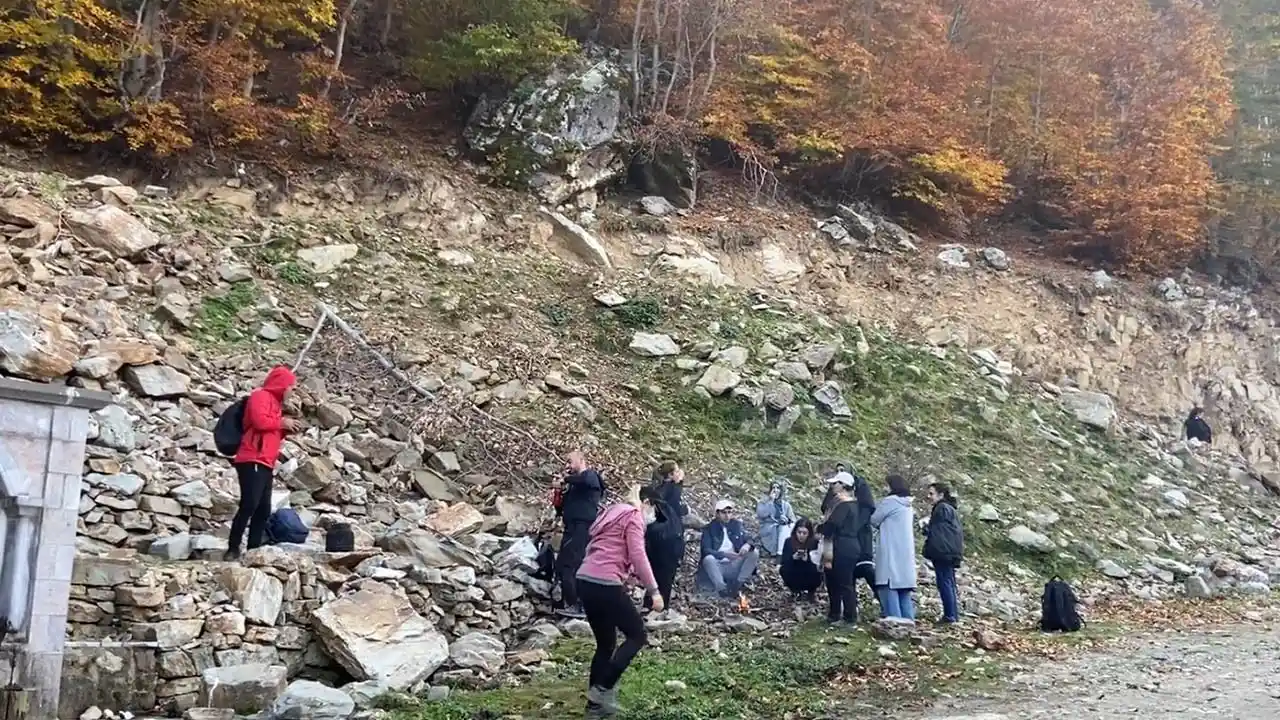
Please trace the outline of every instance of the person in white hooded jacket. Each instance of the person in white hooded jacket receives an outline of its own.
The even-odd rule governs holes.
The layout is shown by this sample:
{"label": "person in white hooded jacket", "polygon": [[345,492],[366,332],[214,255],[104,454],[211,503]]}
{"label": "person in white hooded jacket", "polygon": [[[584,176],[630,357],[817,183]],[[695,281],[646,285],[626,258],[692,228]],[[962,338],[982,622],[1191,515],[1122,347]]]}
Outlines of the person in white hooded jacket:
{"label": "person in white hooded jacket", "polygon": [[916,585],[916,561],[914,527],[914,511],[909,488],[905,479],[898,475],[887,476],[889,495],[881,500],[871,518],[871,524],[880,530],[875,555],[876,583],[884,616],[915,620],[915,614],[912,594]]}

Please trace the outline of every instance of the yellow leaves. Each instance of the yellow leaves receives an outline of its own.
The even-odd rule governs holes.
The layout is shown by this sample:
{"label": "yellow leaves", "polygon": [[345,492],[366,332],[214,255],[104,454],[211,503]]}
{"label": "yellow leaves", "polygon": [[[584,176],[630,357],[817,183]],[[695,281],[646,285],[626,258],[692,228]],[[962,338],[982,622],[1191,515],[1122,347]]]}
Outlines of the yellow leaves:
{"label": "yellow leaves", "polygon": [[136,104],[132,109],[132,117],[124,129],[124,137],[130,150],[161,158],[167,158],[190,149],[192,142],[180,109],[174,104],[166,102]]}

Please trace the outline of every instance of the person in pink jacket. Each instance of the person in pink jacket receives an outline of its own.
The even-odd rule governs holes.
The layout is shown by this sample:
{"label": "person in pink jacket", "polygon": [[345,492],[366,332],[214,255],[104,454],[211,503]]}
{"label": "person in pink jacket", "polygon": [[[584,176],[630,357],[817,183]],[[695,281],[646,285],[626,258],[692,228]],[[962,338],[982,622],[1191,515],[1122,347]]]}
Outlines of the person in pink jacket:
{"label": "person in pink jacket", "polygon": [[[644,621],[626,589],[627,582],[633,574],[643,584],[654,612],[663,612],[664,602],[645,550],[645,528],[656,520],[655,502],[659,499],[655,488],[634,486],[627,502],[610,506],[591,524],[586,555],[577,573],[579,596],[596,641],[596,647],[590,667],[586,717],[590,719],[610,717],[620,711],[617,701],[617,683],[636,655],[648,643]],[[625,636],[622,645],[617,645],[617,632]]]}

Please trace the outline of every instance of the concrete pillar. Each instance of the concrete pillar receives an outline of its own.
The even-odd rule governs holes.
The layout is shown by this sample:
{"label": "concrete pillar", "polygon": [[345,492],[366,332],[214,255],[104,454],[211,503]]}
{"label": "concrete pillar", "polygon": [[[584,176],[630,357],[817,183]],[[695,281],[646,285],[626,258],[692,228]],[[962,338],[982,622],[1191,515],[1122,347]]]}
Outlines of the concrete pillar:
{"label": "concrete pillar", "polygon": [[56,718],[72,571],[75,555],[75,536],[85,444],[90,412],[110,404],[110,397],[104,393],[0,377],[0,510],[4,516],[0,523],[0,606],[17,630],[0,650],[0,663],[7,667],[7,658],[17,655],[17,685],[34,692],[32,718]]}

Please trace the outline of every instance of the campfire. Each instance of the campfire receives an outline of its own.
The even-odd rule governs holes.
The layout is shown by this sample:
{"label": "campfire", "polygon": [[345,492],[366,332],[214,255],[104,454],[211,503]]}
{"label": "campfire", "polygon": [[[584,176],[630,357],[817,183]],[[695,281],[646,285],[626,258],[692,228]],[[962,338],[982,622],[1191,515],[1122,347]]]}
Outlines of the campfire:
{"label": "campfire", "polygon": [[747,615],[750,611],[750,604],[745,594],[740,592],[738,599],[738,609],[740,614]]}

